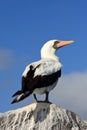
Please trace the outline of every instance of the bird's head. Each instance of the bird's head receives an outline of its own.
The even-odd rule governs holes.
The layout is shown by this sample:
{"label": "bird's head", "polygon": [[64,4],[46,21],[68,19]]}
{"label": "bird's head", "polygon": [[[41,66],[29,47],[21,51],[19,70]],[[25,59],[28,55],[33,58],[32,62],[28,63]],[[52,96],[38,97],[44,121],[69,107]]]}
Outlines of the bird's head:
{"label": "bird's head", "polygon": [[47,42],[46,42],[41,49],[41,58],[44,59],[48,59],[46,58],[56,60],[58,59],[56,55],[55,57],[55,54],[56,50],[57,50],[62,47],[70,44],[74,42],[73,40],[66,41],[56,40],[51,40]]}

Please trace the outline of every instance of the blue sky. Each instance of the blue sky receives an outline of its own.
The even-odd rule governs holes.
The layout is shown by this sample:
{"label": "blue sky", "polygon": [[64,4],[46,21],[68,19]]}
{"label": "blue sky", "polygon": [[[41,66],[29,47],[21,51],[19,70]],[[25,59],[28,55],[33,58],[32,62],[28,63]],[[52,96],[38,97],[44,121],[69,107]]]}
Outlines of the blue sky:
{"label": "blue sky", "polygon": [[[86,58],[87,48],[87,0],[72,0],[74,1],[66,0],[56,0],[52,1],[52,0],[43,1],[37,0],[38,1],[30,0],[17,0],[13,1],[11,0],[7,1],[5,0],[0,2],[0,101],[0,112],[4,112],[9,110],[18,108],[33,102],[33,98],[31,95],[29,98],[18,104],[11,105],[10,103],[12,100],[11,95],[17,90],[21,88],[21,77],[22,73],[27,65],[32,62],[40,59],[40,49],[45,42],[52,39],[69,40],[75,40],[74,44],[63,48],[58,51],[57,54],[60,58],[63,65],[62,72],[62,76],[57,89],[58,95],[54,93],[56,89],[53,92],[56,97],[51,94],[50,95],[52,102],[54,102],[58,105],[63,106],[61,107],[67,108],[79,114],[83,118],[87,119],[87,105],[83,104],[83,101],[86,102],[87,94],[86,96],[87,84],[86,78],[87,74],[87,62]],[[65,87],[69,85],[70,89]],[[68,78],[71,83],[68,83]],[[72,85],[74,81],[74,88]],[[72,96],[70,99],[70,92]],[[77,107],[76,104],[80,104]],[[84,88],[81,88],[81,84],[82,86]],[[57,98],[56,103],[55,98]],[[69,97],[66,96],[69,94]],[[66,82],[67,79],[67,84]]]}

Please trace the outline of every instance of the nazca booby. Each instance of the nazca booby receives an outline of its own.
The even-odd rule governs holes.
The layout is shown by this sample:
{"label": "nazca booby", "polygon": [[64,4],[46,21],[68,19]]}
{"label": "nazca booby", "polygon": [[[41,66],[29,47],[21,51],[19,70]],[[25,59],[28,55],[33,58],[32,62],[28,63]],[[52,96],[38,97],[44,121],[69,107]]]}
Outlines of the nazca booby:
{"label": "nazca booby", "polygon": [[48,97],[49,92],[56,86],[58,80],[61,75],[61,69],[62,65],[59,60],[59,59],[55,54],[56,50],[57,50],[62,47],[69,44],[73,43],[73,41],[72,40],[68,41],[53,40],[49,40],[51,41],[46,42],[43,46],[41,50],[41,60],[40,60],[36,62],[34,62],[28,65],[25,69],[22,75],[22,86],[21,90],[17,91],[13,96],[13,97],[16,96],[16,97],[12,102],[12,103],[16,103],[31,95],[32,94],[33,94],[35,101],[38,102],[36,95],[37,94],[46,94],[45,102],[49,102]]}

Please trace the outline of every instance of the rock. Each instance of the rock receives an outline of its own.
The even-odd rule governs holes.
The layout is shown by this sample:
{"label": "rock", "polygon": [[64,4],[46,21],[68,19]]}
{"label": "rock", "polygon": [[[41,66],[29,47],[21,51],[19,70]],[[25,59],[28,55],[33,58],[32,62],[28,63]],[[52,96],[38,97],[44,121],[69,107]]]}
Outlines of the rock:
{"label": "rock", "polygon": [[37,104],[35,103],[30,105],[16,110],[12,110],[5,113],[0,113],[0,130],[87,130],[87,121],[84,121],[80,119],[80,117],[73,112],[70,111],[57,106],[55,104],[45,103],[39,103]]}

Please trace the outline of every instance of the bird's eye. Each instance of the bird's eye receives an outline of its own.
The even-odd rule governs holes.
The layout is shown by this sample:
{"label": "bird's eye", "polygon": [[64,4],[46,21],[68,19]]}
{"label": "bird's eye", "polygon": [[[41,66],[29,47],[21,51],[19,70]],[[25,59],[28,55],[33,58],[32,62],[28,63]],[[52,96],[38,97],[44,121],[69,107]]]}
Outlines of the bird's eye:
{"label": "bird's eye", "polygon": [[56,44],[60,43],[60,41],[55,41],[54,44]]}
{"label": "bird's eye", "polygon": [[56,44],[60,43],[60,41],[55,41],[53,46],[56,50],[57,49]]}

